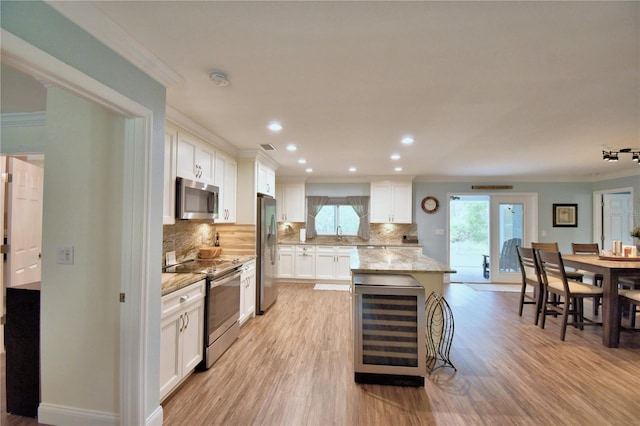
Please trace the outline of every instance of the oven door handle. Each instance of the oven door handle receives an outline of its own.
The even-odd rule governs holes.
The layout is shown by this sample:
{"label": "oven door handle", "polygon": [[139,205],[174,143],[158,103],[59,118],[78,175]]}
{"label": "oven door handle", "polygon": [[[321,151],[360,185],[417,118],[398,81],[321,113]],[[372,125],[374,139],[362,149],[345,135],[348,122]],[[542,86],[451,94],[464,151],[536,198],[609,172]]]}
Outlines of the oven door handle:
{"label": "oven door handle", "polygon": [[210,284],[210,288],[213,288],[221,286],[240,277],[243,271],[239,270],[235,272],[223,277],[215,279],[212,280]]}

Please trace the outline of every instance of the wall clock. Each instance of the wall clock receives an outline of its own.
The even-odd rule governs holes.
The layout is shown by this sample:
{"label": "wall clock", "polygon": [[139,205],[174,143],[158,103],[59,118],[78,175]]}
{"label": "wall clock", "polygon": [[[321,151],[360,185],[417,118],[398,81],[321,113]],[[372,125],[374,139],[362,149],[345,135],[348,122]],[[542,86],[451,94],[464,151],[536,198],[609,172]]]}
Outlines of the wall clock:
{"label": "wall clock", "polygon": [[423,211],[429,214],[435,213],[439,208],[439,203],[438,199],[432,196],[428,196],[422,199],[421,206],[423,210]]}

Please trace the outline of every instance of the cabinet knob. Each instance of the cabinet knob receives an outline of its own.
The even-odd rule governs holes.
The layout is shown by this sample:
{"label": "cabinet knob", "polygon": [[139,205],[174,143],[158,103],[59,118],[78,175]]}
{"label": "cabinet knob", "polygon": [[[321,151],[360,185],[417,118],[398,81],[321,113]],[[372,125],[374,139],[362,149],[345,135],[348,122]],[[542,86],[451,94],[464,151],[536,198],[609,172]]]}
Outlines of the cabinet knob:
{"label": "cabinet knob", "polygon": [[180,303],[183,303],[189,300],[189,295],[185,295],[180,297]]}

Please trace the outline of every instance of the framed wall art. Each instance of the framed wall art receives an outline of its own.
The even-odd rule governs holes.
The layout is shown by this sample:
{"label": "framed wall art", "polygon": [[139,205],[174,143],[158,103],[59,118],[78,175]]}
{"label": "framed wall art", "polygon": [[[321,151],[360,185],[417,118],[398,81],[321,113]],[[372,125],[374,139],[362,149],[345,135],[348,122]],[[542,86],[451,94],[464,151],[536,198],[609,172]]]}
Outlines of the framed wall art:
{"label": "framed wall art", "polygon": [[553,227],[578,227],[578,204],[553,204]]}

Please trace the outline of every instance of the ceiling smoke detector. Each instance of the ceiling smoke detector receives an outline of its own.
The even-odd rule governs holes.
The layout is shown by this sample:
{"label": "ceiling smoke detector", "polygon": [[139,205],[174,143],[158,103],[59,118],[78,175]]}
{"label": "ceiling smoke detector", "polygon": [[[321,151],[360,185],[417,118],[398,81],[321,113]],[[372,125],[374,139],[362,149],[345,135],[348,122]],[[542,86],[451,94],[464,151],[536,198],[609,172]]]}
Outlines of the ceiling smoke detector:
{"label": "ceiling smoke detector", "polygon": [[227,86],[229,83],[228,77],[225,73],[218,71],[214,71],[210,72],[209,77],[214,83],[216,85],[220,87]]}

